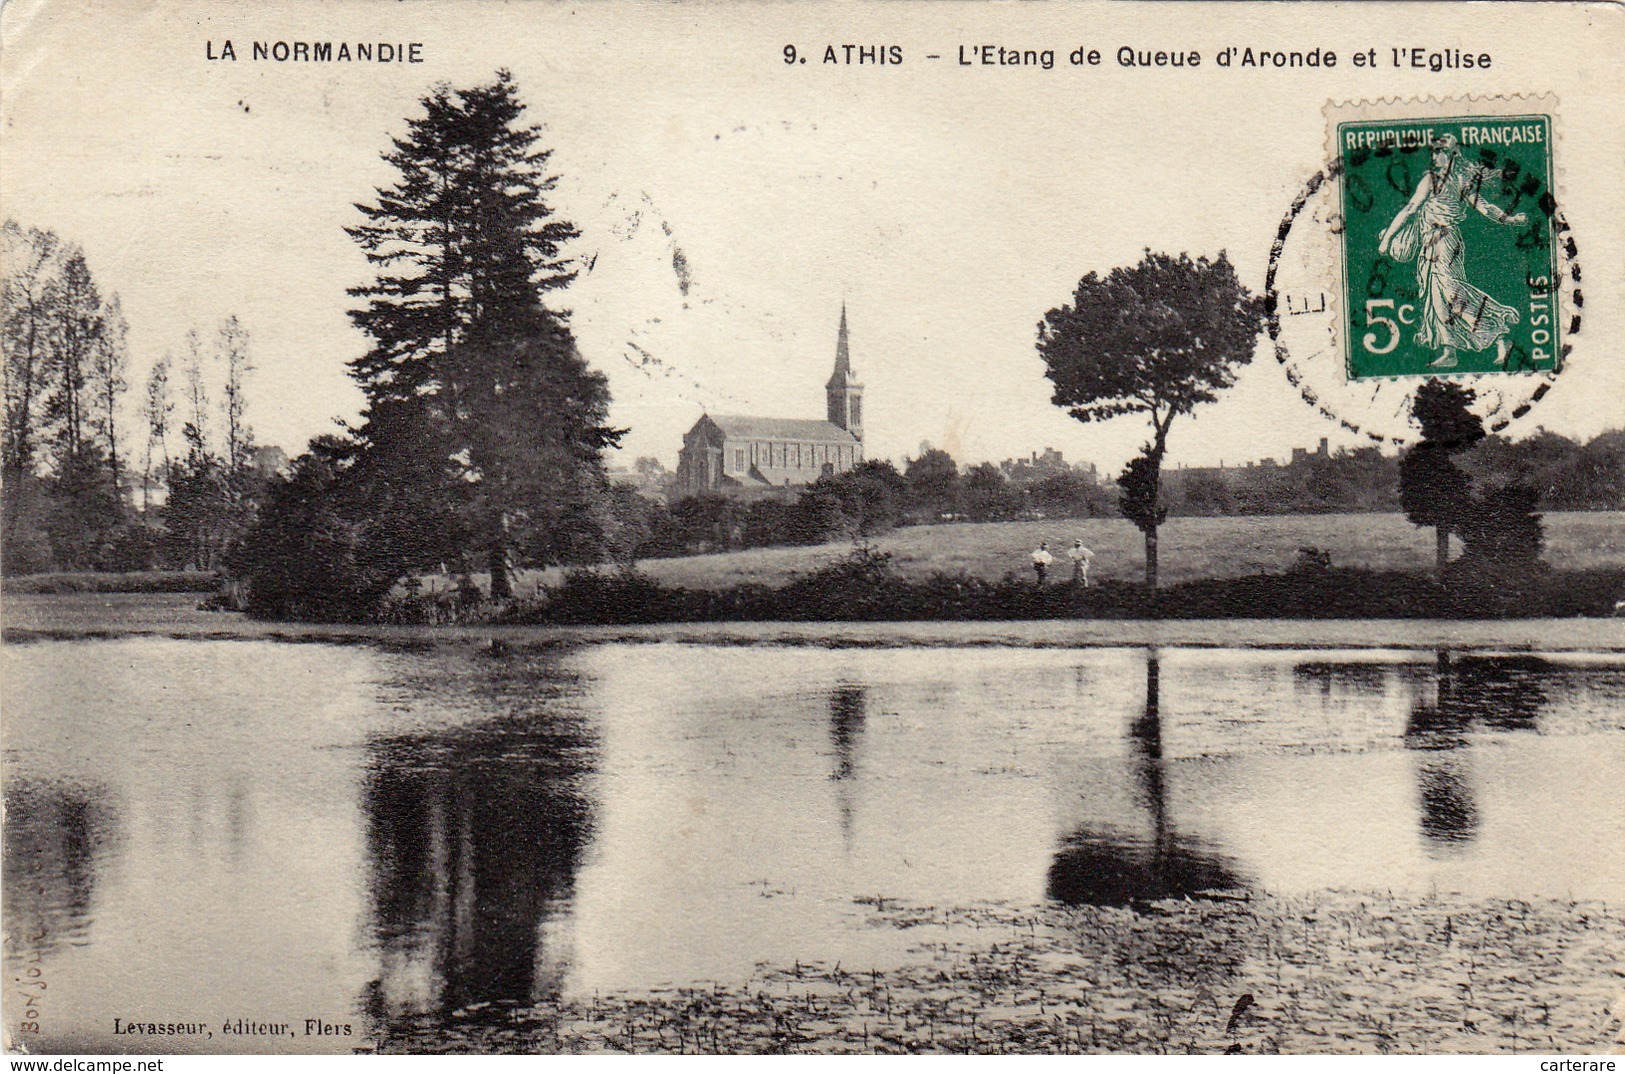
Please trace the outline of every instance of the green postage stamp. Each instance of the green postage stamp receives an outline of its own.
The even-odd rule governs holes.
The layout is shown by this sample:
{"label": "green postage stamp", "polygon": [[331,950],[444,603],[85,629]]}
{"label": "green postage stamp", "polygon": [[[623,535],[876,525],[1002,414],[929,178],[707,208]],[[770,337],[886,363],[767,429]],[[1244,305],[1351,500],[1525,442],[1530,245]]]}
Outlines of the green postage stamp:
{"label": "green postage stamp", "polygon": [[1286,209],[1273,240],[1266,286],[1267,328],[1289,382],[1325,417],[1378,443],[1406,444],[1417,434],[1411,415],[1411,393],[1429,377],[1470,379],[1477,412],[1494,433],[1529,413],[1553,386],[1582,327],[1579,246],[1562,209],[1562,117],[1555,96],[1544,94],[1326,103],[1326,156]]}
{"label": "green postage stamp", "polygon": [[1340,171],[1343,338],[1349,379],[1476,374],[1557,373],[1562,358],[1558,286],[1557,203],[1553,193],[1553,116],[1534,109],[1523,114],[1464,114],[1425,118],[1363,118],[1335,123],[1336,169]]}

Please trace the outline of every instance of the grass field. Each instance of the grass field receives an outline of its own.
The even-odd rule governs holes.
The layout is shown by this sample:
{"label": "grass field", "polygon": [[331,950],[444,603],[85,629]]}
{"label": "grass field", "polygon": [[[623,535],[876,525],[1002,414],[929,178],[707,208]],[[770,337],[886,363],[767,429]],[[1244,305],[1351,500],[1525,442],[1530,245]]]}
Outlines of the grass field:
{"label": "grass field", "polygon": [[6,594],[135,593],[188,593],[211,592],[219,587],[221,577],[214,571],[166,571],[153,570],[130,572],[60,572],[6,577],[0,585]]}
{"label": "grass field", "polygon": [[[1413,526],[1400,514],[1318,515],[1310,516],[1184,517],[1171,519],[1161,529],[1159,567],[1162,583],[1280,571],[1292,564],[1301,545],[1330,550],[1333,566],[1424,572],[1433,570],[1434,531]],[[1047,541],[1058,560],[1051,568],[1051,580],[1067,577],[1070,567],[1063,550],[1079,537],[1095,552],[1091,580],[1143,580],[1144,558],[1143,538],[1125,519],[1113,518],[903,527],[874,541],[877,548],[893,555],[893,564],[907,577],[922,578],[939,571],[996,580],[1012,570],[1024,578],[1031,577],[1030,554],[1040,541]],[[776,586],[851,552],[850,542],[815,546],[757,549],[703,556],[641,561],[638,567],[660,582],[694,588],[714,588],[746,581]],[[1545,514],[1547,541],[1544,562],[1562,570],[1625,565],[1625,512],[1568,512]]]}

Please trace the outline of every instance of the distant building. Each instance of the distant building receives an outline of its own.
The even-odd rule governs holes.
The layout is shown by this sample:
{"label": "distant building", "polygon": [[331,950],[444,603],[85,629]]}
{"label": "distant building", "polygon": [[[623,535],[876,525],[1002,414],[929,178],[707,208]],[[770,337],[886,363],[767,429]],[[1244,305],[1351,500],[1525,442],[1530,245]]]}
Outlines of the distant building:
{"label": "distant building", "polygon": [[677,470],[678,493],[684,496],[705,492],[744,496],[811,484],[823,475],[847,472],[863,460],[862,388],[851,368],[846,310],[842,308],[834,370],[826,386],[827,415],[826,420],[704,414],[684,437]]}
{"label": "distant building", "polygon": [[[1181,465],[1165,474],[1175,482],[1208,479],[1230,482],[1242,479],[1245,471],[1257,468],[1266,469],[1275,469],[1281,466],[1275,459],[1265,458],[1256,463],[1248,461],[1240,465],[1226,466],[1222,459],[1217,466],[1206,467]],[[1301,464],[1311,459],[1327,459],[1331,458],[1328,438],[1322,437],[1316,450],[1299,447],[1292,448],[1289,465]]]}
{"label": "distant building", "polygon": [[[1292,451],[1292,462],[1297,463],[1304,461],[1310,457],[1309,449],[1294,447]],[[1319,446],[1315,456],[1321,458],[1329,458],[1329,443],[1328,438],[1322,437],[1319,442]]]}
{"label": "distant building", "polygon": [[1010,482],[1020,484],[1035,482],[1060,474],[1076,474],[1092,481],[1098,481],[1098,474],[1094,463],[1068,464],[1062,452],[1046,446],[1042,453],[1032,452],[1028,458],[1003,460],[998,466]]}

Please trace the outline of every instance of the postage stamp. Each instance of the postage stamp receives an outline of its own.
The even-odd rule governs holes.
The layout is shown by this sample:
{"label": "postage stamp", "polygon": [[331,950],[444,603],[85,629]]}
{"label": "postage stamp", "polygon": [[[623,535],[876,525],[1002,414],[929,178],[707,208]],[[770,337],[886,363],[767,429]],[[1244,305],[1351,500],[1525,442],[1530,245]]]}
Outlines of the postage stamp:
{"label": "postage stamp", "polygon": [[1338,123],[1336,133],[1341,181],[1343,292],[1349,378],[1558,370],[1561,330],[1552,304],[1557,270],[1552,224],[1557,202],[1552,193],[1552,116],[1537,113],[1513,116],[1471,115],[1403,120],[1379,119]]}
{"label": "postage stamp", "polygon": [[1529,412],[1554,385],[1582,323],[1578,246],[1560,205],[1560,118],[1554,96],[1504,96],[1327,104],[1326,164],[1308,180],[1281,219],[1272,249],[1266,291],[1270,308],[1268,330],[1288,379],[1322,416],[1377,443],[1404,444],[1416,434],[1410,419],[1410,396],[1426,377],[1470,378],[1486,426],[1497,432]]}

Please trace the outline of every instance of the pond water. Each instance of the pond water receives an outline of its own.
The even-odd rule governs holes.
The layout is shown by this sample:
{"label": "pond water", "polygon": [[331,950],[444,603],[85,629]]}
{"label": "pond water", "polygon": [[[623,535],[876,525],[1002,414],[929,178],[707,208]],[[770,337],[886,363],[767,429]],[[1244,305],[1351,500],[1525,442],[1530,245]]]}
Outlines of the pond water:
{"label": "pond water", "polygon": [[[376,1019],[467,1007],[751,979],[760,964],[825,963],[866,970],[899,964],[913,940],[867,924],[876,901],[940,907],[1056,902],[1122,905],[1213,890],[1455,892],[1484,897],[1624,898],[1625,659],[1620,657],[1243,650],[840,648],[618,644],[494,653],[457,645],[423,648],[135,638],[6,646],[4,911],[8,978],[29,984],[39,1032],[18,1041],[41,1051],[341,1051],[361,1044]],[[114,1036],[115,1021],[205,1024],[214,1036]],[[4,1007],[11,1032],[25,1015],[12,992]]]}

